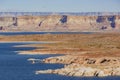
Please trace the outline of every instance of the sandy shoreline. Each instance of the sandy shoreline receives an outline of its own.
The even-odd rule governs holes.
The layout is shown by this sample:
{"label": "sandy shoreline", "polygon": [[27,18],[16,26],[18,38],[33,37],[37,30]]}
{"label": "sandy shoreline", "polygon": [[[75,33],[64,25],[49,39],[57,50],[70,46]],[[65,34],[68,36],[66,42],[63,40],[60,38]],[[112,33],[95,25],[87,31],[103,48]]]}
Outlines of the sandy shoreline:
{"label": "sandy shoreline", "polygon": [[56,42],[48,41],[0,41],[0,43],[54,43]]}
{"label": "sandy shoreline", "polygon": [[41,52],[37,52],[25,51],[18,51],[16,52],[20,55],[34,55],[47,54],[55,54],[57,53],[52,53],[44,52],[46,53]]}

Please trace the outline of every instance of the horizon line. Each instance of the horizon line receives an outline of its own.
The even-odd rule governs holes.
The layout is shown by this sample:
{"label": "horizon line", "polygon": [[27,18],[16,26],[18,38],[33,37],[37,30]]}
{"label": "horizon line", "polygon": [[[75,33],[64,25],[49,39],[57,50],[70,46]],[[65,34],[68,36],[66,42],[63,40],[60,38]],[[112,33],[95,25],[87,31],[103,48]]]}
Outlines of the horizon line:
{"label": "horizon line", "polygon": [[0,11],[1,12],[19,12],[17,13],[22,12],[37,12],[41,13],[39,12],[44,13],[119,13],[120,11],[116,12],[112,12],[111,10],[111,12],[107,11],[109,12],[105,11],[100,11],[92,12],[94,11],[88,12],[90,11],[86,12],[58,12],[46,11]]}

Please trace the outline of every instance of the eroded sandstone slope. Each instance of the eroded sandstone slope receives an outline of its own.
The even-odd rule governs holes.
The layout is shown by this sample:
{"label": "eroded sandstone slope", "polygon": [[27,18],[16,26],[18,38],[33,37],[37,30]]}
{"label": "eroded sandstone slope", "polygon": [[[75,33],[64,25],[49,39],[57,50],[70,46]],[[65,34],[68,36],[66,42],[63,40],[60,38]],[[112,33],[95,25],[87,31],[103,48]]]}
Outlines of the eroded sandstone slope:
{"label": "eroded sandstone slope", "polygon": [[46,16],[26,16],[10,17],[0,17],[0,30],[3,31],[93,31],[106,30],[110,31],[108,30],[119,30],[120,26],[120,16],[114,16],[116,15],[110,16],[81,16],[65,15],[50,15]]}

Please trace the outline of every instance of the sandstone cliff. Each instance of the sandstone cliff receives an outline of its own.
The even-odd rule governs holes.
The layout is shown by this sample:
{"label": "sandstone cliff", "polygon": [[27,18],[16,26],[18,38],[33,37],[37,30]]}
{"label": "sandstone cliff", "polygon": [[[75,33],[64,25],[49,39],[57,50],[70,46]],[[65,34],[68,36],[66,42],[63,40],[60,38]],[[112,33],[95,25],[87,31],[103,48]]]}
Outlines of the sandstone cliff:
{"label": "sandstone cliff", "polygon": [[57,74],[71,76],[80,76],[78,77],[83,76],[98,76],[100,77],[103,76],[101,77],[106,76],[120,76],[120,58],[118,57],[114,58],[116,57],[106,57],[98,58],[94,58],[79,56],[70,55],[66,55],[64,56],[54,57],[48,58],[43,60],[43,62],[48,63],[57,63],[66,64],[63,68],[59,69],[51,70],[53,69],[43,70],[36,71],[36,74],[43,74],[48,73]]}
{"label": "sandstone cliff", "polygon": [[114,16],[116,15],[110,16],[83,16],[67,15],[47,15],[43,16],[26,16],[10,17],[0,17],[0,30],[3,31],[93,31],[106,30],[110,31],[108,30],[119,30],[120,26],[120,16]]}

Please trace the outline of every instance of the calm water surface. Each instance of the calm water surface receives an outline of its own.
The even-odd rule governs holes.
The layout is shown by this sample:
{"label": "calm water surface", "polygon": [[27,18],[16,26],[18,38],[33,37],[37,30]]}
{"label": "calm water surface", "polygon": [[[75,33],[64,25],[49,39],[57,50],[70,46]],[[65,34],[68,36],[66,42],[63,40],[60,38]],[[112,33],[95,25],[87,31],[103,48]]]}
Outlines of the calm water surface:
{"label": "calm water surface", "polygon": [[38,70],[54,69],[61,68],[64,66],[60,64],[48,64],[42,63],[32,64],[28,61],[26,60],[29,58],[37,58],[42,59],[52,56],[59,56],[57,55],[19,55],[14,51],[18,51],[31,50],[35,48],[33,47],[19,47],[21,48],[17,47],[12,47],[16,45],[29,44],[27,43],[0,43],[0,80],[120,80],[120,77],[110,77],[98,78],[94,77],[90,78],[86,77],[72,77],[64,76],[53,74],[45,74],[35,75],[35,71]]}
{"label": "calm water surface", "polygon": [[25,35],[38,34],[90,34],[95,32],[0,32],[0,35]]}

